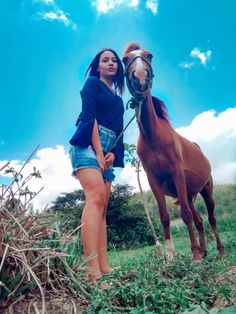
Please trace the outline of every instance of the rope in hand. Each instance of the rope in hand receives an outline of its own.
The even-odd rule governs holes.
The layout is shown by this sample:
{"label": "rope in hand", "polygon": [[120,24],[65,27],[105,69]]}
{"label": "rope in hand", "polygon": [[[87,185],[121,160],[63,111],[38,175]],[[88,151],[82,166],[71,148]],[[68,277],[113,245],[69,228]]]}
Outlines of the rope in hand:
{"label": "rope in hand", "polygon": [[[122,131],[118,136],[115,141],[110,150],[111,151],[117,144],[117,143],[123,135],[126,130],[131,123],[134,119],[136,115],[136,112],[133,116]],[[127,103],[126,106],[126,110],[130,108],[133,109],[137,106],[138,106],[139,103],[137,101],[133,96]]]}

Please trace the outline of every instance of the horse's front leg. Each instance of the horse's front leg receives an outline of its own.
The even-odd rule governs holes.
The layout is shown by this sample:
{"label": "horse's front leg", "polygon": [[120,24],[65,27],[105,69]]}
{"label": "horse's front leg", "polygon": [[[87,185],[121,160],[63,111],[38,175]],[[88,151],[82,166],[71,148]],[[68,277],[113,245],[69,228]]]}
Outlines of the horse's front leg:
{"label": "horse's front leg", "polygon": [[169,215],[166,204],[165,197],[164,193],[162,192],[161,188],[157,183],[155,177],[151,174],[147,174],[148,180],[153,193],[156,199],[159,209],[160,218],[163,228],[164,233],[165,245],[167,257],[168,262],[169,262],[173,261],[175,249],[170,230],[170,220]]}
{"label": "horse's front leg", "polygon": [[181,210],[181,216],[188,229],[190,239],[191,243],[191,248],[193,256],[192,259],[192,264],[194,264],[200,261],[202,261],[202,255],[201,250],[194,233],[193,222],[193,218],[192,213],[189,207],[187,193],[186,181],[185,180],[184,172],[180,169],[174,179],[175,184],[178,196],[178,198]]}

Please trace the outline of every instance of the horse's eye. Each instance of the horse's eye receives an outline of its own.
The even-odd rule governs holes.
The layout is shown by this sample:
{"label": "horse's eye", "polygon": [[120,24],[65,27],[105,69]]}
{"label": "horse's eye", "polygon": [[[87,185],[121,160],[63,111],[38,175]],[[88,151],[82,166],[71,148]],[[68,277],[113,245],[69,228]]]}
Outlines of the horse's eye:
{"label": "horse's eye", "polygon": [[151,61],[153,57],[153,56],[150,52],[147,56],[147,58]]}
{"label": "horse's eye", "polygon": [[128,57],[123,57],[123,59],[122,60],[125,65],[128,61]]}

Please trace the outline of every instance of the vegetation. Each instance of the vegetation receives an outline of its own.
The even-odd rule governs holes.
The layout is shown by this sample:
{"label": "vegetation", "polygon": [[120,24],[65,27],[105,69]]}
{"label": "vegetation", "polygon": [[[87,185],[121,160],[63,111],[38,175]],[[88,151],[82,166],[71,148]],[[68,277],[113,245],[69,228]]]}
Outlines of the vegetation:
{"label": "vegetation", "polygon": [[85,290],[86,284],[80,284],[86,281],[83,264],[81,260],[81,255],[78,255],[78,236],[76,232],[78,228],[72,232],[62,234],[55,219],[56,215],[51,215],[46,213],[38,214],[32,212],[32,208],[29,203],[38,192],[31,192],[28,186],[29,181],[34,178],[41,178],[40,174],[35,168],[25,179],[21,173],[26,164],[18,171],[10,167],[10,163],[6,163],[0,170],[12,174],[12,181],[8,186],[2,185],[0,191],[0,313],[7,313],[46,313],[55,313],[55,299],[60,300],[59,304],[63,306],[67,313],[71,312],[75,306],[75,299],[80,306],[87,303],[86,299],[90,298],[89,293]]}
{"label": "vegetation", "polygon": [[[107,216],[109,228],[109,255],[112,265],[121,267],[102,279],[109,283],[109,289],[102,291],[98,287],[92,287],[87,284],[84,264],[85,260],[82,255],[79,232],[80,217],[84,204],[84,195],[81,190],[63,194],[55,200],[53,205],[47,212],[37,213],[29,212],[31,199],[38,193],[32,193],[26,185],[31,178],[40,178],[40,174],[34,169],[29,177],[25,179],[8,164],[2,170],[12,172],[13,178],[11,185],[1,187],[0,204],[0,312],[7,313],[114,313],[162,313],[166,314],[179,313],[195,313],[201,314],[212,313],[236,313],[236,234],[235,230],[236,218],[235,211],[236,185],[215,186],[216,214],[220,233],[227,252],[226,256],[220,257],[217,252],[214,239],[208,224],[202,199],[197,197],[196,206],[202,214],[206,232],[208,255],[202,264],[194,268],[190,266],[190,254],[189,241],[185,225],[179,222],[179,210],[172,205],[172,200],[168,199],[171,219],[178,222],[172,225],[172,232],[177,252],[174,262],[168,265],[165,255],[158,254],[154,245],[154,241],[139,194],[134,193],[130,185],[115,185],[112,191]],[[155,200],[150,191],[143,194],[150,210],[150,214],[159,238],[163,243],[162,230],[158,218]]]}
{"label": "vegetation", "polygon": [[[236,300],[235,255],[231,254],[226,258],[220,258],[213,249],[210,249],[210,254],[199,268],[192,268],[190,265],[190,256],[181,252],[177,254],[172,264],[167,264],[165,257],[161,256],[155,254],[155,250],[141,254],[137,257],[137,253],[131,258],[124,260],[121,264],[121,269],[117,271],[106,280],[111,284],[110,290],[102,293],[98,290],[94,291],[92,302],[89,309],[83,313],[170,313],[182,313],[188,309],[188,311],[198,308],[202,309],[202,313],[207,313],[209,309],[215,308],[215,313],[217,313],[217,308],[229,306],[235,304]],[[231,251],[235,250],[235,245],[226,246],[227,251]]]}
{"label": "vegetation", "polygon": [[[108,233],[109,248],[124,249],[131,249],[145,246],[146,245],[153,245],[155,242],[145,214],[144,207],[139,193],[133,193],[132,187],[127,184],[122,185],[118,184],[113,186],[107,211]],[[84,195],[82,190],[78,190],[70,193],[65,193],[60,196],[54,201],[53,205],[49,210],[50,212],[57,213],[58,221],[61,221],[61,227],[62,232],[75,229],[80,222],[81,213],[84,206]],[[214,191],[214,196],[216,205],[215,208],[216,217],[219,222],[219,230],[224,231],[234,227],[234,220],[231,219],[233,210],[236,202],[236,185],[216,185]],[[150,215],[158,236],[161,241],[163,239],[162,227],[160,223],[158,210],[155,199],[151,191],[146,191],[144,196],[150,211]],[[180,218],[180,210],[174,206],[172,199],[167,196],[167,205],[169,210],[170,218],[172,223],[177,221],[181,224],[177,227],[172,226],[172,231],[175,236],[188,236],[187,229]],[[212,238],[212,233],[208,223],[204,202],[199,195],[196,200],[195,205],[203,217],[205,230],[207,237]]]}

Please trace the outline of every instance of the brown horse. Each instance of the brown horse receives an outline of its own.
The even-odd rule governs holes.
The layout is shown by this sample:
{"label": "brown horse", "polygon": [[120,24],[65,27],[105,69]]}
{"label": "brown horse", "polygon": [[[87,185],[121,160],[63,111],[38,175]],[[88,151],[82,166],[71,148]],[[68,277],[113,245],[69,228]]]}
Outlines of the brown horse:
{"label": "brown horse", "polygon": [[[166,106],[162,101],[155,97],[151,96],[150,91],[152,86],[153,74],[151,63],[152,57],[151,53],[142,49],[136,44],[130,44],[127,48],[124,55],[123,60],[125,67],[125,74],[128,88],[135,100],[135,107],[139,131],[137,150],[138,155],[146,172],[149,183],[157,201],[159,209],[161,222],[164,230],[165,243],[168,256],[172,259],[174,252],[174,246],[170,231],[170,221],[165,199],[165,195],[177,198],[180,206],[181,216],[188,229],[191,243],[192,257],[192,263],[199,262],[207,254],[202,219],[194,206],[194,201],[198,193],[200,193],[205,202],[208,213],[208,219],[215,236],[218,250],[223,256],[224,250],[216,226],[216,220],[214,214],[213,185],[210,163],[197,144],[190,141],[178,134],[172,127],[170,123]],[[194,234],[193,221],[199,234],[199,244]]]}

